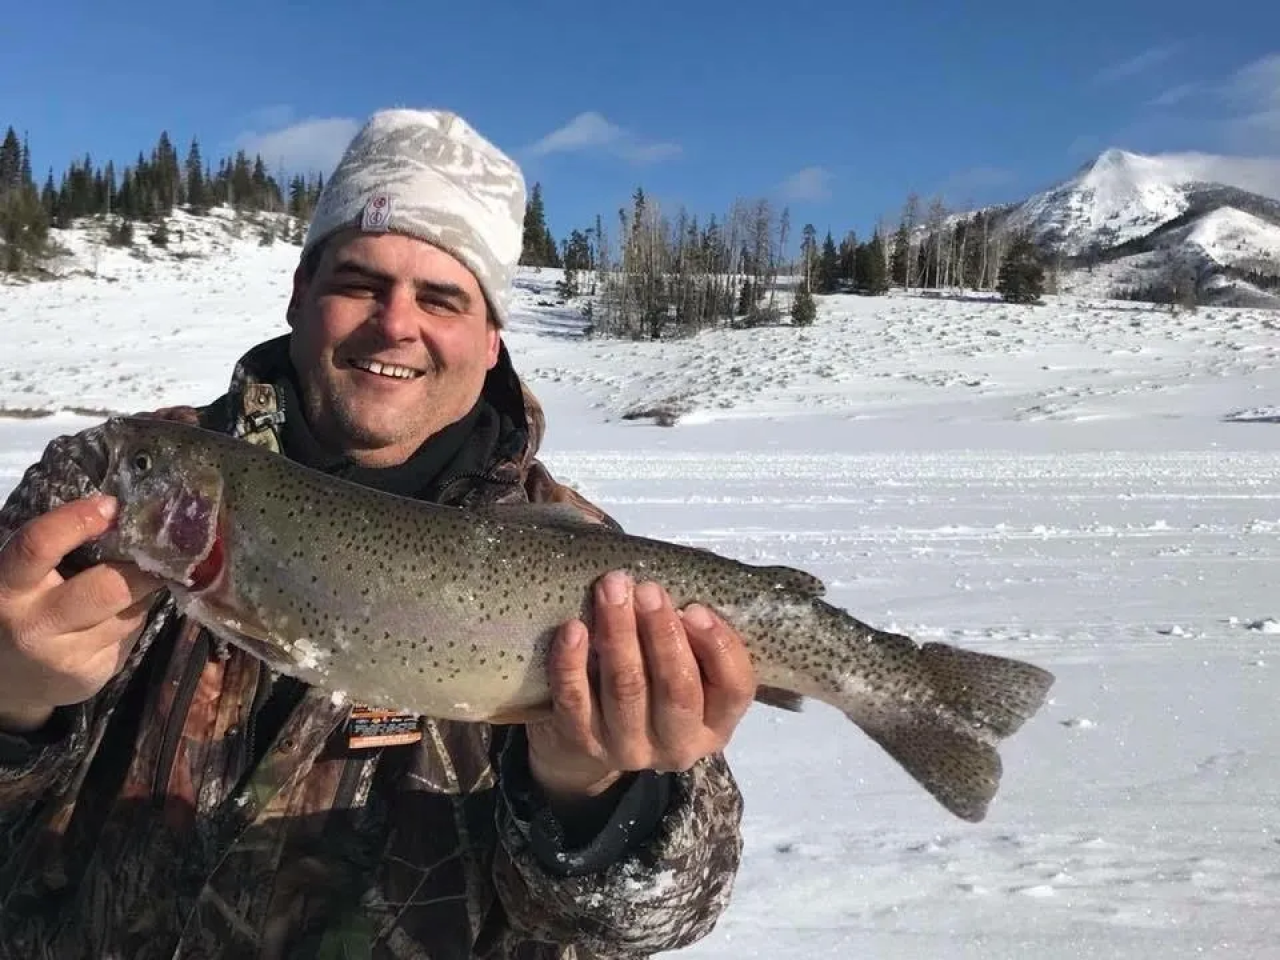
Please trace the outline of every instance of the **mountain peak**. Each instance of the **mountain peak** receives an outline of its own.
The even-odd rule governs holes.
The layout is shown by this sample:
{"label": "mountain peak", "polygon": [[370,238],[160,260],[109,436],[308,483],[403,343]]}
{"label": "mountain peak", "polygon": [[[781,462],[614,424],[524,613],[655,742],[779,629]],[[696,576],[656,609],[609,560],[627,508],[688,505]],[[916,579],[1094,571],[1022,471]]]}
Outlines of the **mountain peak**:
{"label": "mountain peak", "polygon": [[1052,189],[1031,198],[1022,205],[1015,219],[1033,230],[1042,239],[1057,244],[1068,254],[1077,254],[1094,245],[1108,247],[1148,233],[1157,226],[1182,214],[1189,205],[1179,168],[1160,159],[1113,147],[1103,151],[1093,162],[1080,169],[1075,176]]}
{"label": "mountain peak", "polygon": [[1101,152],[1090,166],[1095,168],[1102,167],[1124,166],[1134,162],[1153,159],[1149,157],[1116,147],[1111,147]]}

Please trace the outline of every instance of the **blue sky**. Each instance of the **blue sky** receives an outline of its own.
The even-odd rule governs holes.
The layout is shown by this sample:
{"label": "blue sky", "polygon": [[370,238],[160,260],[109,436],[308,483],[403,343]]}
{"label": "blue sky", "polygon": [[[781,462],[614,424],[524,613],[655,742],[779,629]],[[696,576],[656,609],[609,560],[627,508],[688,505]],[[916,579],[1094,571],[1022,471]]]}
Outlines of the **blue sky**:
{"label": "blue sky", "polygon": [[311,0],[306,6],[263,2],[105,4],[63,0],[54,26],[47,7],[11,4],[0,39],[0,120],[30,134],[37,177],[87,151],[98,161],[129,162],[166,128],[182,153],[195,134],[208,158],[245,146],[261,150],[270,167],[327,169],[356,125],[377,107],[396,105],[452,107],[521,161],[530,182],[541,180],[557,237],[602,213],[610,226],[638,184],[669,207],[682,203],[698,213],[724,210],[737,198],[767,196],[790,207],[793,223],[864,232],[881,216],[895,218],[908,190],[964,204],[1016,199],[1064,177],[1107,145],[1147,152],[1192,150],[1280,158],[1280,4],[1121,0],[1108,2],[943,4],[764,3],[759,0],[659,0],[629,5],[495,0],[469,3]]}

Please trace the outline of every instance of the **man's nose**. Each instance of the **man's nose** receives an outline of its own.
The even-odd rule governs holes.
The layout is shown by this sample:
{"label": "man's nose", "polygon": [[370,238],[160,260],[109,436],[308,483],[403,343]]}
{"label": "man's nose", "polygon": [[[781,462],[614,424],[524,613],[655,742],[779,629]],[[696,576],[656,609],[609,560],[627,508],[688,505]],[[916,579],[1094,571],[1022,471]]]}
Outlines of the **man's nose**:
{"label": "man's nose", "polygon": [[419,331],[419,317],[420,311],[414,291],[410,288],[400,285],[394,285],[387,293],[383,299],[375,319],[379,327],[389,339],[397,341],[417,338]]}

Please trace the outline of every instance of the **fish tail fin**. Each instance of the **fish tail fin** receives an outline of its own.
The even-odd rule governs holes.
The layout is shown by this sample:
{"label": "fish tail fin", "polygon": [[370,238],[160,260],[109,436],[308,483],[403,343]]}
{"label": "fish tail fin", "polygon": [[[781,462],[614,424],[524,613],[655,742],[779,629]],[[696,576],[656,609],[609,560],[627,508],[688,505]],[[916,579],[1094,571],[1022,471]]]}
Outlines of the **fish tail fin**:
{"label": "fish tail fin", "polygon": [[927,643],[920,648],[920,660],[941,700],[966,720],[980,729],[990,731],[996,738],[1006,738],[1014,733],[1042,707],[1055,678],[1051,673],[1024,661],[962,649],[941,643]]}
{"label": "fish tail fin", "polygon": [[1047,671],[1023,662],[934,643],[919,648],[919,662],[936,697],[935,703],[861,703],[846,713],[951,813],[970,822],[981,821],[998,789],[1003,766],[995,745],[1014,732],[1040,708],[1054,679]]}

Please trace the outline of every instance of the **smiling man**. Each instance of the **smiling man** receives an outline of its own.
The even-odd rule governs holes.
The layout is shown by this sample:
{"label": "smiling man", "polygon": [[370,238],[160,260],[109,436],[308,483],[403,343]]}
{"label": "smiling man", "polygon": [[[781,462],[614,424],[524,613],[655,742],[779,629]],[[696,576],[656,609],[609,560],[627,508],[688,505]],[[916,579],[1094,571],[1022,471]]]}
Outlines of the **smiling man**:
{"label": "smiling man", "polygon": [[[496,958],[640,958],[685,945],[708,933],[726,904],[740,857],[741,798],[721,753],[756,692],[751,665],[740,638],[704,610],[675,611],[662,588],[612,573],[597,585],[590,625],[574,620],[558,632],[549,668],[554,700],[552,718],[527,725],[462,724],[337,705],[327,693],[280,676],[181,617],[154,579],[127,565],[85,563],[80,548],[110,526],[113,503],[92,494],[102,453],[82,434],[54,441],[0,510],[0,946],[13,957]],[[321,196],[293,281],[286,335],[256,346],[240,359],[227,394],[202,407],[156,412],[201,423],[360,484],[459,507],[528,502],[570,505],[591,522],[614,522],[552,476],[537,459],[544,419],[502,343],[506,303],[520,252],[525,186],[518,167],[455,114],[399,110],[376,113],[351,143]]]}

